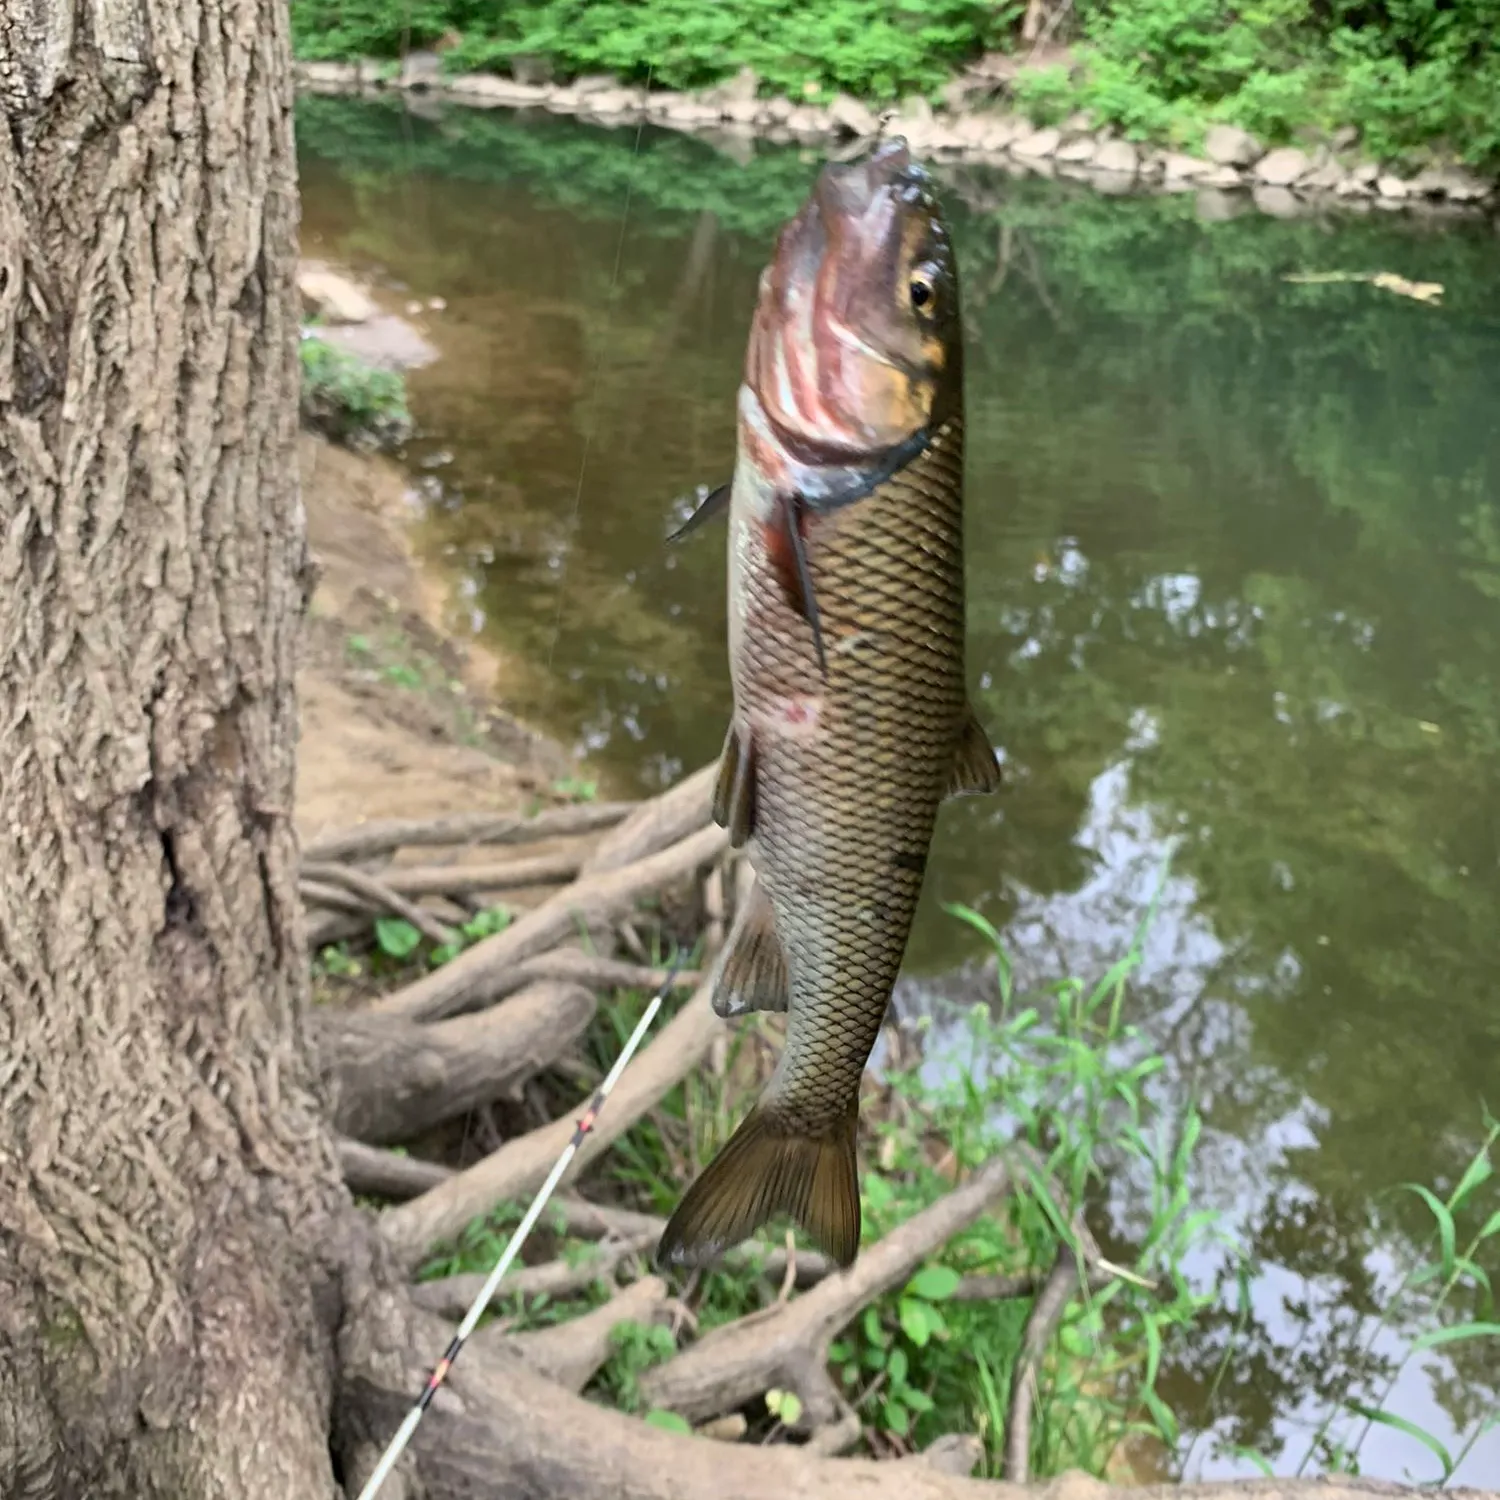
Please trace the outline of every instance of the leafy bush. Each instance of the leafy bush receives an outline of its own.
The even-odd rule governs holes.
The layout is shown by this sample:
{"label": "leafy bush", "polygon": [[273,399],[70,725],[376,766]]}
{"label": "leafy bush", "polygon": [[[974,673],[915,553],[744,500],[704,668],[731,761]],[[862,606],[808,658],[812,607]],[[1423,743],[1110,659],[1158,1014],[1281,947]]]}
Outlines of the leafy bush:
{"label": "leafy bush", "polygon": [[389,446],[401,442],[412,430],[403,379],[398,373],[372,368],[351,354],[311,335],[304,337],[300,346],[302,370],[301,412],[304,422],[338,441],[360,446]]}
{"label": "leafy bush", "polygon": [[[1234,121],[1273,141],[1304,127],[1358,126],[1370,154],[1389,159],[1421,146],[1443,145],[1476,162],[1500,158],[1500,0],[1332,0],[1320,7],[1293,0],[1091,0],[1077,5],[1068,20],[1082,67],[1077,74],[1024,75],[1017,97],[1043,119],[1083,106],[1135,137],[1189,143],[1211,119]],[[291,0],[298,53],[308,58],[391,57],[446,37],[457,42],[444,55],[451,68],[507,70],[520,53],[546,58],[565,76],[600,70],[670,88],[703,87],[748,64],[773,88],[798,97],[841,89],[884,103],[912,90],[933,91],[956,68],[985,50],[1017,47],[1022,0],[829,0],[817,6],[778,0],[448,0]]]}

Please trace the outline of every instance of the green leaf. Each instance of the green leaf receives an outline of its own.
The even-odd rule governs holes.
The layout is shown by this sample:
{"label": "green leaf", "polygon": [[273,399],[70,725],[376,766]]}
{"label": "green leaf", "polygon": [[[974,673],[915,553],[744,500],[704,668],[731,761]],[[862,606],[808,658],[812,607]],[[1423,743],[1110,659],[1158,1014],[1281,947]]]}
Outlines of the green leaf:
{"label": "green leaf", "polygon": [[1401,1185],[1420,1196],[1433,1214],[1438,1226],[1442,1251],[1442,1264],[1445,1275],[1451,1275],[1455,1251],[1456,1232],[1451,1212],[1428,1188],[1420,1184],[1406,1183]]}
{"label": "green leaf", "polygon": [[1179,1427],[1175,1415],[1153,1388],[1146,1388],[1143,1393],[1143,1398],[1149,1412],[1169,1447],[1175,1446],[1179,1437]]}
{"label": "green leaf", "polygon": [[1453,1208],[1458,1208],[1473,1190],[1493,1175],[1493,1170],[1484,1151],[1480,1151],[1470,1162],[1463,1177],[1449,1200]]}
{"label": "green leaf", "polygon": [[933,1264],[925,1266],[913,1276],[906,1289],[909,1294],[934,1302],[945,1300],[953,1294],[962,1279],[957,1272],[946,1266]]}
{"label": "green leaf", "polygon": [[1348,1402],[1349,1409],[1372,1422],[1391,1427],[1419,1441],[1437,1457],[1442,1468],[1442,1478],[1445,1482],[1453,1470],[1453,1461],[1446,1448],[1437,1438],[1409,1420],[1383,1410],[1370,1408],[1354,1402]]}
{"label": "green leaf", "polygon": [[898,1309],[900,1324],[907,1337],[919,1348],[926,1346],[931,1335],[932,1327],[929,1317],[930,1310],[926,1303],[909,1298],[903,1297],[900,1301]]}
{"label": "green leaf", "polygon": [[377,943],[384,953],[397,960],[407,958],[421,943],[421,934],[412,924],[401,918],[382,917],[376,919],[374,926]]}
{"label": "green leaf", "polygon": [[1226,1450],[1230,1455],[1241,1458],[1253,1464],[1268,1478],[1275,1478],[1274,1470],[1271,1464],[1259,1451],[1234,1445]]}
{"label": "green leaf", "polygon": [[907,1409],[901,1402],[893,1398],[887,1398],[883,1405],[883,1416],[886,1428],[903,1437],[909,1431],[910,1419]]}
{"label": "green leaf", "polygon": [[802,1406],[799,1398],[794,1392],[773,1387],[765,1393],[765,1402],[768,1410],[787,1426],[795,1425],[802,1415]]}
{"label": "green leaf", "polygon": [[893,1389],[898,1388],[905,1383],[909,1369],[908,1357],[905,1350],[898,1346],[890,1355],[888,1366],[890,1384]]}
{"label": "green leaf", "polygon": [[1449,1344],[1479,1338],[1500,1338],[1500,1322],[1471,1322],[1432,1330],[1415,1338],[1411,1351],[1416,1352]]}
{"label": "green leaf", "polygon": [[924,1414],[934,1410],[934,1400],[922,1390],[912,1387],[908,1387],[903,1391],[902,1398],[904,1402],[911,1410],[920,1414]]}
{"label": "green leaf", "polygon": [[690,1435],[692,1431],[691,1425],[678,1413],[664,1409],[652,1409],[646,1413],[643,1420],[647,1424],[660,1429]]}
{"label": "green leaf", "polygon": [[1500,1210],[1496,1210],[1485,1223],[1478,1235],[1478,1239],[1482,1241],[1500,1232]]}

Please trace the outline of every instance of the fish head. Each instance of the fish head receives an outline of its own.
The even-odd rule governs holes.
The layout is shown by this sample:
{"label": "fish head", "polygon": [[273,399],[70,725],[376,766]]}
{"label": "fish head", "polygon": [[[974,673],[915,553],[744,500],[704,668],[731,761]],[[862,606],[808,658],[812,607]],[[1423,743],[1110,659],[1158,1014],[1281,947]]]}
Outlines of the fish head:
{"label": "fish head", "polygon": [[962,382],[962,345],[956,265],[950,235],[929,175],[911,156],[903,139],[883,141],[861,159],[825,165],[803,207],[781,230],[771,262],[764,273],[746,361],[745,384],[765,436],[778,446],[785,466],[798,470],[871,461],[931,434],[958,407]]}

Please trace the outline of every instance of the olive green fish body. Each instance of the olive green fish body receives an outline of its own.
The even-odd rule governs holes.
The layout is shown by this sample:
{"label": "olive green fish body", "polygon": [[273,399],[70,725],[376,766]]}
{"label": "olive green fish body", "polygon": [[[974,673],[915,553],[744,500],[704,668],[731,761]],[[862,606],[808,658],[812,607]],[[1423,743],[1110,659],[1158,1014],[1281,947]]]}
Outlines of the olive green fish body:
{"label": "olive green fish body", "polygon": [[[737,731],[753,750],[756,812],[750,854],[774,910],[776,930],[788,958],[790,1001],[785,1049],[762,1101],[791,1131],[824,1135],[848,1115],[897,978],[920,892],[937,809],[946,793],[966,716],[961,490],[962,424],[955,418],[922,457],[865,499],[813,524],[808,556],[826,641],[828,677],[821,681],[806,623],[790,610],[769,566],[751,564],[741,578],[746,622],[734,667]],[[753,561],[759,545],[752,539],[745,550]]]}
{"label": "olive green fish body", "polygon": [[729,654],[735,706],[720,766],[713,813],[758,873],[714,968],[712,1005],[722,1017],[782,1009],[789,1015],[784,1051],[760,1099],[680,1202],[657,1247],[660,1263],[702,1264],[783,1212],[845,1266],[857,1256],[861,1222],[856,1154],[859,1086],[898,975],[921,890],[937,809],[946,795],[998,786],[996,756],[966,700],[964,658],[962,341],[951,242],[925,175],[898,141],[880,143],[864,162],[825,166],[805,206],[783,229],[761,285],[739,398],[738,450],[733,484],[714,491],[683,531],[729,505]]}

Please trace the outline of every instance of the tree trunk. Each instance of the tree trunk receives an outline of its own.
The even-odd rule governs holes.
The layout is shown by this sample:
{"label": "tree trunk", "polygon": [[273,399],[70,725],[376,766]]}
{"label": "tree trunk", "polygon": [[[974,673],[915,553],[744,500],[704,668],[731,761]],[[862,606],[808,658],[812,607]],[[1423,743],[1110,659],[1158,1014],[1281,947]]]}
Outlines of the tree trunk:
{"label": "tree trunk", "polygon": [[321,1254],[346,1207],[304,1034],[306,997],[292,812],[296,717],[292,675],[309,576],[296,465],[296,207],[287,11],[284,0],[56,0],[6,8],[0,25],[0,625],[0,1492],[8,1496],[326,1496],[336,1492],[329,1450],[337,1285]]}

